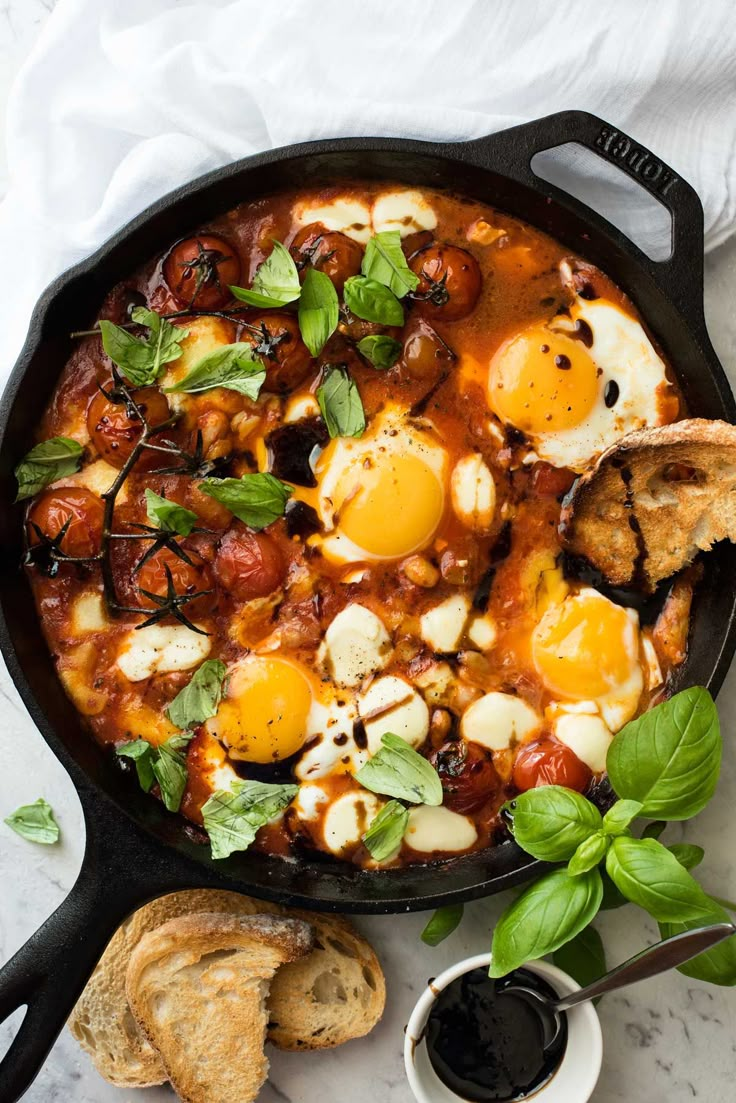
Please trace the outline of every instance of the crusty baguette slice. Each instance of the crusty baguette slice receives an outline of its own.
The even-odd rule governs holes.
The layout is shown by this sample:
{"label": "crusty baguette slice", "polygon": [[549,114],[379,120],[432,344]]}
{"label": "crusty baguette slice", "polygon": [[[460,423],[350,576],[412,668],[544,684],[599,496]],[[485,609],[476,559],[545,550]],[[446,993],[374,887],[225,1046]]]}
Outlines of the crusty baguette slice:
{"label": "crusty baguette slice", "polygon": [[333,1047],[368,1034],[382,1016],[385,1004],[385,981],[380,964],[372,948],[354,929],[348,921],[339,916],[299,912],[290,912],[309,922],[314,932],[314,947],[311,953],[278,971],[272,982],[268,1003],[270,1015],[268,1038],[281,1049],[300,1050]]}
{"label": "crusty baguette slice", "polygon": [[693,561],[696,554],[725,539],[736,540],[736,426],[720,421],[688,419],[665,426],[631,433],[604,453],[594,468],[577,481],[563,507],[560,530],[566,549],[590,562],[613,585],[635,585],[650,592],[660,582]]}
{"label": "crusty baguette slice", "polygon": [[159,1055],[140,1030],[128,1006],[125,994],[126,973],[132,952],[144,934],[173,918],[193,912],[225,913],[245,916],[267,912],[277,914],[282,911],[278,906],[234,893],[217,890],[191,890],[161,896],[137,911],[124,922],[113,937],[76,1005],[68,1022],[69,1029],[82,1048],[90,1055],[98,1071],[106,1080],[120,1087],[145,1087],[163,1083],[167,1077]]}
{"label": "crusty baguette slice", "polygon": [[302,920],[266,915],[245,917],[210,913],[197,913],[173,919],[145,935],[131,955],[126,984],[127,1000],[138,1024],[159,1053],[171,1083],[183,1103],[253,1103],[268,1074],[268,1061],[263,1050],[268,1019],[266,1000],[271,979],[279,966],[302,957],[312,948],[312,929]]}

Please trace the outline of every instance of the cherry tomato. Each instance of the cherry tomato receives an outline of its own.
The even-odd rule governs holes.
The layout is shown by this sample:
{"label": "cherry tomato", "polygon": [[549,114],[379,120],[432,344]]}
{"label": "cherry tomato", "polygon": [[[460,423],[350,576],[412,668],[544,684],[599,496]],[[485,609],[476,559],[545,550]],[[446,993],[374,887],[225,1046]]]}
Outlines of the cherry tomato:
{"label": "cherry tomato", "polygon": [[233,247],[225,239],[213,234],[204,234],[178,241],[170,250],[163,260],[162,273],[168,288],[182,306],[206,310],[219,309],[233,299],[228,285],[238,284],[242,267],[239,258]]}
{"label": "cherry tomato", "polygon": [[543,785],[558,785],[581,792],[586,788],[592,778],[592,771],[566,745],[552,738],[544,738],[524,745],[518,751],[513,768],[513,784],[521,792]]}
{"label": "cherry tomato", "polygon": [[454,354],[431,327],[420,318],[408,333],[404,342],[402,362],[408,374],[414,379],[429,382],[435,382],[443,372],[447,372],[455,360]]}
{"label": "cherry tomato", "polygon": [[557,468],[545,462],[539,461],[532,466],[532,488],[539,495],[545,497],[559,497],[565,494],[571,487],[576,477],[575,473],[566,468]]}
{"label": "cherry tomato", "polygon": [[334,283],[337,291],[341,294],[346,279],[360,273],[363,256],[363,249],[358,243],[346,235],[336,231],[329,231],[320,223],[313,223],[300,230],[290,247],[290,251],[302,276],[310,266],[324,272]]}
{"label": "cherry tomato", "polygon": [[[118,469],[122,468],[130,456],[141,435],[142,427],[137,417],[129,417],[125,404],[114,403],[99,391],[91,400],[87,413],[87,426],[94,445],[102,458]],[[156,387],[146,387],[132,392],[133,400],[151,426],[160,425],[169,418],[170,413],[166,397]],[[154,468],[162,464],[162,456],[154,451],[144,451],[135,465],[141,470]]]}
{"label": "cherry tomato", "polygon": [[281,585],[285,577],[286,567],[283,556],[276,541],[264,532],[252,532],[243,525],[237,524],[224,535],[220,543],[215,562],[215,575],[221,587],[238,600],[245,601],[268,595]]}
{"label": "cherry tomato", "polygon": [[29,512],[28,518],[29,540],[31,545],[39,544],[40,540],[37,529],[48,538],[55,539],[68,522],[68,527],[58,546],[60,551],[74,557],[87,557],[96,555],[100,548],[104,509],[103,501],[88,489],[81,487],[66,487],[46,491],[37,498]]}
{"label": "cherry tomato", "polygon": [[459,740],[446,742],[430,756],[430,761],[435,767],[441,779],[444,795],[443,804],[455,812],[466,814],[476,811],[491,797],[501,784],[488,751],[478,745]]}
{"label": "cherry tomato", "polygon": [[241,335],[240,340],[251,344],[262,359],[267,375],[264,390],[275,393],[288,392],[300,384],[309,373],[313,363],[311,355],[301,338],[297,318],[291,314],[270,312],[257,317],[249,323],[249,328]]}
{"label": "cherry tomato", "polygon": [[[143,591],[166,598],[169,587],[169,572],[175,593],[180,596],[214,590],[210,569],[204,561],[196,552],[186,549],[185,553],[191,562],[186,562],[168,548],[162,548],[142,565],[139,571],[134,574],[133,580],[139,591]],[[216,602],[216,594],[211,592],[183,603],[181,607],[183,613],[189,618],[205,615],[213,609]],[[159,606],[142,592],[138,595],[141,606],[155,608]]]}
{"label": "cherry tomato", "polygon": [[480,294],[482,279],[478,263],[470,253],[456,246],[436,244],[415,254],[410,261],[410,267],[421,280],[414,294],[425,316],[439,320],[452,321],[465,317],[474,309]]}

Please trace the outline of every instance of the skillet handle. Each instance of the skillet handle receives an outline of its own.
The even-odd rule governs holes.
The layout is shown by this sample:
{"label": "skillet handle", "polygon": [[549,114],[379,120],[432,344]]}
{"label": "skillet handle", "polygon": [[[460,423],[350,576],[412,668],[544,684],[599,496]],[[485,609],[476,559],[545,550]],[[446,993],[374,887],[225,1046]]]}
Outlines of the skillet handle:
{"label": "skillet handle", "polygon": [[[520,182],[542,190],[564,205],[572,199],[567,193],[537,176],[530,166],[535,154],[571,142],[584,146],[630,177],[670,212],[672,222],[671,255],[665,261],[653,261],[640,251],[639,260],[667,295],[684,312],[691,313],[695,304],[702,306],[703,285],[704,219],[702,204],[694,188],[663,161],[639,142],[595,115],[570,109],[475,140],[459,144],[457,148],[467,160],[508,175]],[[608,225],[602,218],[593,212],[593,217]]]}
{"label": "skillet handle", "polygon": [[121,813],[98,803],[83,802],[86,825],[86,849],[79,877],[63,903],[0,970],[0,1024],[19,1008],[27,1006],[26,1014],[0,1064],[0,1098],[3,1103],[15,1103],[32,1084],[112,935],[128,914],[147,901],[175,889],[195,886],[171,854],[163,861],[161,851],[142,830],[127,822],[121,823]]}

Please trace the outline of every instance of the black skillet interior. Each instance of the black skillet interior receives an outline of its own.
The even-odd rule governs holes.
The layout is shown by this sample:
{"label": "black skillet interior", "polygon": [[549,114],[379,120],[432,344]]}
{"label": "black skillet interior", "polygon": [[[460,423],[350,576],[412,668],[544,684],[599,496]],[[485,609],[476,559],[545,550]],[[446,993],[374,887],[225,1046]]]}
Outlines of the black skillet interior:
{"label": "black skillet interior", "polygon": [[[404,140],[354,139],[317,142],[270,152],[223,168],[168,195],[123,229],[102,250],[51,285],[39,304],[0,409],[0,501],[11,502],[15,491],[12,469],[24,452],[72,345],[67,334],[92,322],[108,287],[173,241],[236,204],[280,189],[349,179],[381,179],[452,190],[501,208],[541,228],[600,267],[631,296],[674,365],[693,415],[736,420],[733,396],[707,336],[702,307],[703,212],[694,190],[647,150],[601,120],[582,112],[566,112],[481,139],[449,146]],[[13,1070],[14,1083],[25,1084],[39,1062],[39,1042],[31,1039],[33,1029],[47,1036],[64,1021],[61,1008],[44,986],[44,967],[59,972],[59,943],[74,937],[84,953],[68,953],[63,972],[77,993],[117,922],[138,903],[174,888],[201,885],[227,887],[287,903],[341,911],[392,912],[421,909],[496,892],[527,878],[536,865],[510,842],[469,857],[396,871],[363,872],[328,861],[292,862],[248,852],[217,864],[159,804],[138,791],[84,731],[57,678],[38,624],[29,588],[20,576],[21,509],[0,508],[0,641],[13,678],[37,726],[72,777],[84,806],[88,838],[84,869],[69,899],[0,975],[0,1020],[25,1001],[31,1009],[0,1073]],[[653,263],[605,219],[530,171],[533,154],[572,141],[588,147],[632,177],[671,211],[673,250],[668,262]],[[736,550],[728,544],[711,554],[693,611],[690,658],[678,681],[720,688],[735,645]]]}

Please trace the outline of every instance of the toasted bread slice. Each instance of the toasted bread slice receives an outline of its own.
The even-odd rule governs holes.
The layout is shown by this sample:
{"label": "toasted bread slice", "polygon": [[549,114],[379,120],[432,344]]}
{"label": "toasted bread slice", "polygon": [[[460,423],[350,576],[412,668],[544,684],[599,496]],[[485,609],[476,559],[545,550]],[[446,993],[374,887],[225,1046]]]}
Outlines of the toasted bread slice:
{"label": "toasted bread slice", "polygon": [[278,971],[272,982],[268,1003],[270,1015],[268,1038],[280,1048],[290,1050],[326,1048],[336,1046],[369,1033],[382,1016],[385,1004],[385,981],[380,964],[372,948],[354,929],[348,921],[338,916],[327,916],[304,912],[291,912],[309,922],[314,932],[314,947],[311,953]]}
{"label": "toasted bread slice", "polygon": [[113,937],[76,1005],[68,1022],[69,1029],[82,1048],[90,1055],[97,1069],[106,1080],[120,1087],[146,1087],[166,1082],[166,1073],[159,1055],[140,1030],[128,1006],[125,994],[126,973],[132,952],[143,935],[171,919],[193,912],[221,913],[247,916],[266,912],[278,914],[282,911],[278,906],[238,894],[216,890],[189,890],[160,897],[137,911],[124,922]]}
{"label": "toasted bread slice", "polygon": [[665,426],[631,433],[604,453],[592,470],[577,481],[563,506],[560,530],[565,547],[597,568],[611,584],[652,591],[658,583],[692,562],[696,554],[725,539],[736,540],[736,426],[720,421],[688,419]]}
{"label": "toasted bread slice", "polygon": [[169,1080],[183,1103],[252,1103],[268,1075],[268,1061],[263,1051],[268,1019],[266,1000],[271,980],[278,967],[310,952],[313,934],[306,921],[262,914],[248,917],[208,913],[196,913],[173,919],[145,935],[131,955],[126,982],[127,1000],[138,1024],[160,1055]]}

